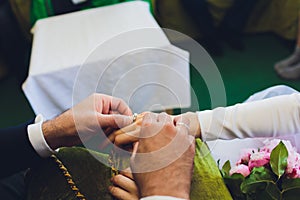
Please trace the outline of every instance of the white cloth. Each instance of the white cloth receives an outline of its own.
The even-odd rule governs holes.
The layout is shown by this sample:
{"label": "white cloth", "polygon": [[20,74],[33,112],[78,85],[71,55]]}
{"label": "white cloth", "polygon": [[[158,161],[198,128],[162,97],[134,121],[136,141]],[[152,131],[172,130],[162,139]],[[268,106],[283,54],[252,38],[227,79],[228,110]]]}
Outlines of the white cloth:
{"label": "white cloth", "polygon": [[[284,86],[276,86],[251,97],[254,102],[247,101],[247,103],[237,104],[233,106],[198,112],[198,115],[201,128],[202,139],[208,143],[213,156],[216,160],[220,159],[222,163],[229,159],[233,163],[237,162],[238,160],[240,150],[244,148],[257,148],[263,146],[263,141],[267,138],[273,138],[275,137],[290,140],[299,150],[300,144],[300,94],[296,91]],[[266,99],[258,101],[260,97],[265,97]],[[282,95],[280,94],[295,93],[290,95]],[[285,93],[280,92],[280,90],[284,89]]]}
{"label": "white cloth", "polygon": [[38,20],[33,29],[34,34],[29,73],[27,80],[23,85],[24,92],[36,114],[42,114],[47,120],[54,117],[95,92],[103,93],[124,99],[136,113],[148,110],[158,110],[189,107],[191,103],[189,67],[189,53],[171,45],[169,41],[149,11],[149,6],[146,2],[134,1],[71,13]]}

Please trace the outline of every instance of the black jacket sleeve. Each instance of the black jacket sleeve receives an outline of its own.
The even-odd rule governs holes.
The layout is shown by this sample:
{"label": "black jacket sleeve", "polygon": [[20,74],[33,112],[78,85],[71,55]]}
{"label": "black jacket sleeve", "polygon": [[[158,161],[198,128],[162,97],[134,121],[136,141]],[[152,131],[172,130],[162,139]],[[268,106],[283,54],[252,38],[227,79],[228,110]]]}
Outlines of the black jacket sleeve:
{"label": "black jacket sleeve", "polygon": [[26,169],[37,164],[43,160],[37,153],[34,149],[29,140],[27,130],[27,126],[35,122],[32,120],[18,126],[13,127],[4,129],[0,129],[0,179]]}

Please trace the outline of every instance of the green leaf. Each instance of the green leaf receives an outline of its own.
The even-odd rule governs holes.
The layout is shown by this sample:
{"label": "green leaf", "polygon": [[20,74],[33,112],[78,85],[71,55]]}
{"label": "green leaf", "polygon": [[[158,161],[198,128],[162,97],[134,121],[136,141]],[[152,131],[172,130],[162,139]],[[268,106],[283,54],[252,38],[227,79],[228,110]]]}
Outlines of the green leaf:
{"label": "green leaf", "polygon": [[269,183],[273,183],[275,184],[274,176],[273,176],[271,171],[264,167],[259,167],[257,168],[253,168],[253,169],[250,175],[242,182],[241,187],[241,191],[246,194],[251,193],[252,193],[255,191],[263,190],[267,187]]}
{"label": "green leaf", "polygon": [[223,176],[229,176],[229,172],[231,168],[231,165],[229,160],[227,160],[224,164],[222,168],[221,172]]}
{"label": "green leaf", "polygon": [[244,181],[245,177],[243,175],[235,173],[231,176],[227,176],[223,178],[225,183],[231,194],[234,199],[245,199],[245,195],[242,192],[240,188],[241,183]]}
{"label": "green leaf", "polygon": [[299,200],[300,194],[300,190],[298,187],[297,189],[293,189],[283,192],[282,197],[283,200]]}
{"label": "green leaf", "polygon": [[285,191],[292,189],[297,189],[297,187],[300,191],[300,178],[291,179],[289,178],[285,178],[284,180],[283,178],[282,185],[282,190]]}
{"label": "green leaf", "polygon": [[295,199],[299,199],[300,193],[300,178],[292,179],[285,178],[282,182],[282,195],[283,199],[287,199],[291,200]]}
{"label": "green leaf", "polygon": [[272,199],[274,200],[281,199],[281,192],[278,188],[276,184],[272,182],[269,182],[267,185],[266,189],[262,192],[265,193],[265,197],[267,198],[263,198],[264,200],[267,199]]}
{"label": "green leaf", "polygon": [[280,178],[284,173],[287,166],[288,151],[287,150],[283,142],[281,141],[272,151],[270,157],[270,163],[272,171]]}

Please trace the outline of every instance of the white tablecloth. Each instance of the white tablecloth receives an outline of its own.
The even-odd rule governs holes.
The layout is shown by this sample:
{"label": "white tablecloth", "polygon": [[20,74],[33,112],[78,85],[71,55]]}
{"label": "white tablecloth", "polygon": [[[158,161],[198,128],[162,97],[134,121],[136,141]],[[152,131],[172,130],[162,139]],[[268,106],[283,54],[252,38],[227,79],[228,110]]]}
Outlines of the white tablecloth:
{"label": "white tablecloth", "polygon": [[35,113],[41,113],[48,119],[53,117],[62,112],[94,92],[99,92],[122,98],[128,103],[134,112],[141,112],[147,110],[154,110],[169,109],[181,107],[189,107],[191,102],[189,68],[189,53],[170,44],[167,38],[149,11],[149,5],[144,2],[136,1],[77,12],[48,18],[37,21],[33,29],[34,36],[29,73],[28,77],[23,85],[23,89]]}

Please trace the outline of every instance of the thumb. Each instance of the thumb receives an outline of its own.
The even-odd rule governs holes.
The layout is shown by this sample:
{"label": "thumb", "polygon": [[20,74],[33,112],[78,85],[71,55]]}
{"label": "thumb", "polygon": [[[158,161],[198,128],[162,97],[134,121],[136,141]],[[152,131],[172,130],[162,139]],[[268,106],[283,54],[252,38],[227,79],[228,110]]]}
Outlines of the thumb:
{"label": "thumb", "polygon": [[98,118],[99,123],[101,126],[102,127],[107,127],[118,128],[116,129],[122,128],[132,123],[132,118],[133,117],[124,115],[116,114],[112,114],[108,115],[100,114]]}

